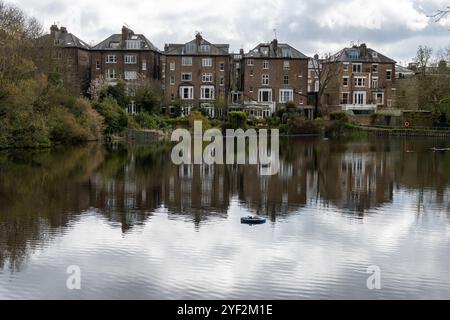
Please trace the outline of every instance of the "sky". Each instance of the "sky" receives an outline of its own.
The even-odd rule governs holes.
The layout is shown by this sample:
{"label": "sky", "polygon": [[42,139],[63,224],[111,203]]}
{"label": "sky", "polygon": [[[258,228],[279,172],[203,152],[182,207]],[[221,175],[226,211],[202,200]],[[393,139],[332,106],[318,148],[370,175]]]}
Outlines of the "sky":
{"label": "sky", "polygon": [[6,0],[6,2],[16,4],[28,14],[38,18],[47,31],[53,23],[67,27],[69,31],[88,43],[97,44],[112,34],[121,32],[122,25],[126,24],[137,33],[142,33],[162,51],[165,43],[184,43],[193,39],[196,32],[201,32],[204,38],[213,43],[229,43],[231,51],[238,52],[241,47],[247,52],[255,47],[258,43],[271,41],[276,35],[279,42],[288,43],[307,55],[334,53],[353,43],[366,43],[370,47],[396,60],[405,65],[413,59],[419,45],[432,46],[436,52],[450,46],[450,16],[437,23],[428,16],[440,9],[450,5],[450,0],[244,0],[210,1],[206,0],[149,0],[145,1],[123,0]]}

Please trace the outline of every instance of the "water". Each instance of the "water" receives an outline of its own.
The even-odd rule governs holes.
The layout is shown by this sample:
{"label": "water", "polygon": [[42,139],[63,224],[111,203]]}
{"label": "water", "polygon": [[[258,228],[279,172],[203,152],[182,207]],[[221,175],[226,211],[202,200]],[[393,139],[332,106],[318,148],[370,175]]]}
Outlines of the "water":
{"label": "water", "polygon": [[[170,146],[107,146],[91,145],[67,149],[0,153],[0,299],[312,299],[316,298],[337,299],[450,299],[450,189],[450,152],[432,152],[432,147],[450,147],[450,141],[426,139],[385,139],[341,141],[292,138],[281,141],[282,169],[277,177],[260,177],[255,166],[175,167],[170,160]],[[68,290],[66,269],[73,264],[81,268],[81,290]],[[381,271],[381,290],[369,290],[366,284],[369,276],[366,272],[369,266],[378,266]],[[240,223],[240,217],[255,213],[268,217],[268,224],[251,227]]]}

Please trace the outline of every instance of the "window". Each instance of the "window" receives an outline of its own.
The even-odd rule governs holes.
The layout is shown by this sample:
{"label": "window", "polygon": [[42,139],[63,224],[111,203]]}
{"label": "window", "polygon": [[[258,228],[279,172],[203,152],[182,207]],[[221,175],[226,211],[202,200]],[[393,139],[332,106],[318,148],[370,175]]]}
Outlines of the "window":
{"label": "window", "polygon": [[378,88],[379,86],[378,77],[373,77],[372,80],[372,88]]}
{"label": "window", "polygon": [[195,47],[196,47],[194,43],[190,43],[186,44],[186,45],[184,49],[184,52],[182,53],[195,53]]}
{"label": "window", "polygon": [[147,64],[146,60],[143,60],[142,65],[142,70],[145,71],[147,70]]}
{"label": "window", "polygon": [[261,47],[260,50],[261,54],[265,56],[268,56],[269,52],[269,47]]}
{"label": "window", "polygon": [[205,58],[203,59],[202,60],[202,66],[205,67],[212,67],[212,59],[210,58]]}
{"label": "window", "polygon": [[343,85],[344,87],[348,87],[349,83],[349,77],[343,77]]}
{"label": "window", "polygon": [[190,86],[181,86],[180,89],[180,98],[183,100],[193,100],[194,98],[194,87]]}
{"label": "window", "polygon": [[364,77],[355,77],[355,87],[365,87],[365,82],[366,78]]}
{"label": "window", "polygon": [[170,71],[175,71],[175,62],[171,62],[170,65]]}
{"label": "window", "polygon": [[101,64],[99,60],[97,60],[96,63],[96,69],[99,70],[101,69]]}
{"label": "window", "polygon": [[220,79],[220,86],[224,86],[225,84],[225,79],[226,78],[222,77]]}
{"label": "window", "polygon": [[268,60],[264,60],[263,63],[263,69],[267,69],[265,70],[269,69],[269,61]]}
{"label": "window", "polygon": [[192,57],[182,57],[182,66],[192,66]]}
{"label": "window", "polygon": [[377,64],[373,64],[372,67],[372,71],[373,73],[377,73],[378,71],[378,69],[379,65]]}
{"label": "window", "polygon": [[214,86],[201,86],[201,99],[204,100],[213,100],[214,98]]}
{"label": "window", "polygon": [[106,78],[109,79],[117,79],[117,75],[115,69],[108,69],[106,73]]}
{"label": "window", "polygon": [[291,89],[281,89],[279,92],[279,102],[281,103],[285,103],[289,101],[293,101],[293,90]]}
{"label": "window", "polygon": [[285,75],[283,80],[283,84],[285,85],[289,85],[289,76],[287,75]]}
{"label": "window", "polygon": [[126,43],[126,48],[129,49],[140,49],[141,47],[141,41],[139,40],[127,40]]}
{"label": "window", "polygon": [[254,66],[254,60],[253,59],[249,59],[247,62],[247,65],[250,66]]}
{"label": "window", "polygon": [[360,105],[365,105],[366,103],[366,92],[354,92],[353,95],[353,104]]}
{"label": "window", "polygon": [[206,83],[210,83],[213,82],[213,77],[212,73],[204,73],[202,76],[202,82]]}
{"label": "window", "polygon": [[341,105],[342,104],[346,105],[349,104],[349,93],[342,93]]}
{"label": "window", "polygon": [[222,62],[220,64],[220,70],[221,72],[225,71],[225,64],[226,63]]}
{"label": "window", "polygon": [[269,75],[265,74],[263,74],[262,77],[262,85],[269,85]]}
{"label": "window", "polygon": [[291,52],[290,48],[282,48],[282,56],[285,58],[290,58],[291,56]]}
{"label": "window", "polygon": [[360,63],[356,64],[353,64],[352,67],[353,73],[361,73],[362,71],[362,64]]}
{"label": "window", "polygon": [[192,73],[182,73],[181,76],[182,81],[192,81]]}
{"label": "window", "polygon": [[125,76],[125,80],[136,80],[137,78],[137,72],[135,71],[125,71],[124,76]]}
{"label": "window", "polygon": [[304,100],[302,97],[299,101],[300,105],[303,105],[304,104]]}
{"label": "window", "polygon": [[378,93],[374,93],[374,99],[376,104],[379,105],[383,105],[384,103],[384,93],[380,92]]}
{"label": "window", "polygon": [[170,85],[175,85],[175,76],[170,76]]}
{"label": "window", "polygon": [[351,49],[348,51],[348,55],[350,59],[358,59],[359,57],[359,50],[357,49]]}
{"label": "window", "polygon": [[387,70],[386,73],[386,79],[388,80],[392,80],[392,70]]}
{"label": "window", "polygon": [[200,52],[203,53],[209,53],[210,51],[210,45],[201,45],[200,48]]}
{"label": "window", "polygon": [[376,52],[372,52],[372,57],[375,58],[373,59],[378,58],[378,53]]}
{"label": "window", "polygon": [[283,69],[286,70],[290,70],[290,61],[284,61],[283,65]]}
{"label": "window", "polygon": [[250,76],[253,77],[254,75],[254,71],[252,68],[250,71]]}
{"label": "window", "polygon": [[107,55],[106,58],[106,63],[117,63],[117,56],[115,55]]}
{"label": "window", "polygon": [[348,72],[349,70],[349,63],[343,63],[343,68],[344,72]]}
{"label": "window", "polygon": [[137,63],[137,59],[136,55],[125,55],[125,64],[135,64]]}
{"label": "window", "polygon": [[258,101],[261,102],[272,102],[272,90],[270,89],[260,89],[258,93]]}

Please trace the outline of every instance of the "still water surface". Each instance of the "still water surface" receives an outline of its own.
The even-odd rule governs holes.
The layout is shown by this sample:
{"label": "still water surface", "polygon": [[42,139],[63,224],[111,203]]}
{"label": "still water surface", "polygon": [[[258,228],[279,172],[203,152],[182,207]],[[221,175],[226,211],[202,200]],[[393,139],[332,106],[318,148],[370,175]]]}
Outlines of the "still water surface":
{"label": "still water surface", "polygon": [[[450,147],[450,141],[427,139],[383,139],[348,141],[327,141],[290,138],[281,142],[282,168],[278,176],[260,177],[256,166],[173,166],[170,160],[170,146],[108,146],[92,145],[62,150],[7,152],[0,153],[0,299],[94,299],[98,298],[131,299],[308,299],[316,298],[375,299],[400,298],[427,299],[450,299],[450,152],[432,152],[432,147]],[[78,291],[66,290],[67,266],[78,265],[82,273],[82,288]],[[382,272],[382,290],[367,290],[368,266],[378,266]],[[268,224],[252,227],[240,224],[240,218],[252,213],[267,216]]]}

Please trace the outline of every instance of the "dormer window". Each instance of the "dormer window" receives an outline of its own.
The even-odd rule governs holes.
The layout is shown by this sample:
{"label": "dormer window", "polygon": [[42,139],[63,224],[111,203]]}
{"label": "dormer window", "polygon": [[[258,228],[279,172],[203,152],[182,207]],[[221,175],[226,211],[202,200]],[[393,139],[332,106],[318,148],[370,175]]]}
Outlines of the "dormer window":
{"label": "dormer window", "polygon": [[184,51],[184,53],[189,53],[187,54],[194,53],[195,53],[195,44],[191,43],[187,43],[189,44],[186,44]]}
{"label": "dormer window", "polygon": [[129,49],[133,50],[134,49],[141,49],[141,41],[139,40],[127,40],[126,43],[126,48]]}
{"label": "dormer window", "polygon": [[356,49],[350,49],[348,53],[350,59],[358,59],[359,57],[359,51]]}
{"label": "dormer window", "polygon": [[265,56],[268,56],[269,52],[269,48],[267,47],[261,47],[260,50],[261,54]]}
{"label": "dormer window", "polygon": [[203,53],[209,53],[210,51],[210,45],[201,45],[200,48],[200,52]]}
{"label": "dormer window", "polygon": [[373,52],[372,54],[372,58],[378,58],[378,53],[377,52]]}
{"label": "dormer window", "polygon": [[284,58],[291,58],[291,50],[288,48],[282,48],[282,54]]}
{"label": "dormer window", "polygon": [[120,48],[119,47],[119,42],[110,42],[109,47],[109,48],[114,49]]}

